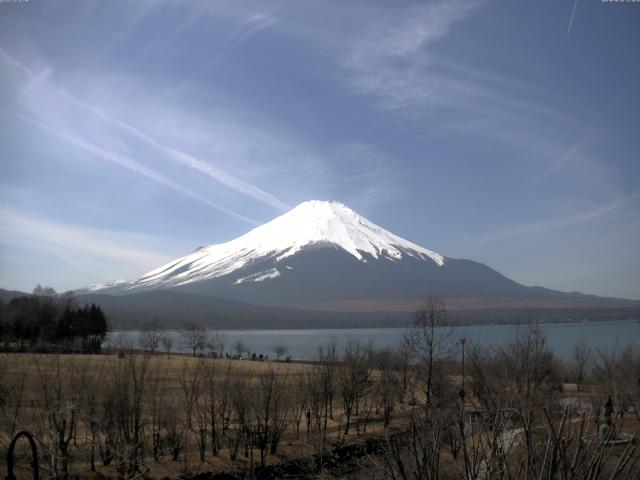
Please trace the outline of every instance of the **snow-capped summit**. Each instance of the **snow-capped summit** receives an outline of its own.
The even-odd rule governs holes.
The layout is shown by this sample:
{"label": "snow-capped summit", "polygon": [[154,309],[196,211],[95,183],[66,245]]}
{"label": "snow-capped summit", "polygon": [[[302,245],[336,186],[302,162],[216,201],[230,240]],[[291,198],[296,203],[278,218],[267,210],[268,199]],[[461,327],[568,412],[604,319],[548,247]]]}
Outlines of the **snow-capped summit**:
{"label": "snow-capped summit", "polygon": [[301,248],[314,243],[327,242],[339,246],[360,260],[364,260],[363,253],[367,253],[376,258],[384,254],[388,257],[400,259],[404,253],[411,256],[428,257],[439,265],[444,264],[444,256],[408,241],[376,225],[339,202],[319,201],[314,200],[301,203],[289,212],[262,226],[255,229],[245,236],[266,236],[280,248],[291,242],[293,251],[287,252],[283,257],[294,253]]}
{"label": "snow-capped summit", "polygon": [[[339,202],[307,201],[275,219],[229,242],[202,246],[191,253],[149,272],[133,282],[118,281],[90,287],[88,294],[98,293],[100,298],[90,297],[93,302],[115,295],[119,297],[115,305],[158,310],[156,302],[201,320],[220,313],[218,307],[211,307],[210,300],[298,309],[351,308],[360,311],[372,302],[386,311],[388,302],[414,302],[429,295],[441,295],[447,298],[472,299],[546,299],[563,300],[567,294],[536,287],[525,287],[483,264],[469,260],[446,257],[408,241],[376,225]],[[282,312],[267,314],[274,322]],[[225,306],[235,312],[240,307],[233,303]]]}
{"label": "snow-capped summit", "polygon": [[343,250],[362,262],[367,262],[367,258],[378,259],[382,258],[397,261],[406,256],[430,262],[442,267],[445,261],[443,256],[406,240],[376,225],[339,202],[314,200],[303,202],[285,214],[250,231],[246,234],[226,243],[201,246],[191,253],[144,274],[141,278],[127,285],[117,285],[126,289],[174,287],[225,276],[238,271],[267,257],[274,258],[276,264],[263,272],[253,272],[248,276],[234,280],[235,284],[268,280],[277,278],[287,269],[283,262],[289,257],[305,249],[322,246],[329,246]]}

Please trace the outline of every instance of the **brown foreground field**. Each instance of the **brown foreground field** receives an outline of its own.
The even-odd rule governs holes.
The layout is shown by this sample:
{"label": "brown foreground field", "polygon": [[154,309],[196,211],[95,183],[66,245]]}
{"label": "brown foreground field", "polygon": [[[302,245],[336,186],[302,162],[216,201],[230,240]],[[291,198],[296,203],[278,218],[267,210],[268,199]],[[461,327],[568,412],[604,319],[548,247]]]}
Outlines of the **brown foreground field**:
{"label": "brown foreground field", "polygon": [[[312,456],[329,446],[344,446],[382,432],[384,420],[375,397],[354,399],[347,432],[343,401],[338,399],[338,391],[329,393],[323,386],[322,369],[336,375],[335,365],[320,367],[311,364],[202,358],[183,355],[146,355],[140,351],[123,355],[0,354],[0,372],[3,424],[0,430],[0,476],[6,476],[5,457],[11,434],[24,429],[35,434],[39,447],[41,473],[50,473],[67,468],[71,477],[132,477],[131,469],[151,478],[174,477],[187,473],[193,476],[203,472],[243,472],[256,467]],[[366,382],[375,382],[379,372],[368,371]],[[63,467],[59,461],[60,456],[68,456],[68,467]],[[388,424],[401,410],[388,415]],[[135,466],[126,458],[138,457]],[[17,450],[27,452],[26,442]],[[337,389],[338,377],[330,379]],[[139,450],[134,454],[125,450]]]}
{"label": "brown foreground field", "polygon": [[[562,365],[547,347],[542,332],[534,325],[501,349],[468,348],[465,367],[452,356],[450,348],[432,324],[417,325],[414,337],[394,350],[375,351],[369,346],[351,342],[340,355],[333,344],[319,352],[317,361],[310,364],[219,359],[181,355],[169,356],[130,350],[106,355],[0,354],[0,478],[8,474],[4,466],[9,441],[20,429],[32,432],[37,443],[41,478],[168,478],[233,479],[249,478],[486,479],[493,478],[602,479],[640,479],[640,448],[635,439],[640,435],[640,354],[635,345],[607,355],[580,345],[572,362]],[[17,478],[30,478],[30,458],[25,440],[17,447]]]}

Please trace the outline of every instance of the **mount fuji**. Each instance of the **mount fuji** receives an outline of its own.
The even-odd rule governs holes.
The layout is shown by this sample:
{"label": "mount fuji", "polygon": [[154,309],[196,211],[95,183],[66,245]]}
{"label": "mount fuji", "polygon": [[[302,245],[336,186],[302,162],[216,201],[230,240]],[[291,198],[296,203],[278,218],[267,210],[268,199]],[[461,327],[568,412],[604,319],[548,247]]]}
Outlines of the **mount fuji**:
{"label": "mount fuji", "polygon": [[[523,308],[583,307],[587,304],[602,304],[612,300],[575,293],[568,293],[521,285],[487,266],[470,260],[449,258],[404,239],[371,222],[341,203],[322,201],[306,201],[279,217],[229,242],[198,247],[195,251],[148,272],[133,281],[116,280],[103,285],[94,284],[76,293],[96,299],[109,297],[122,308],[128,303],[125,297],[145,296],[156,300],[171,295],[171,308],[179,313],[180,294],[187,295],[191,302],[197,296],[199,303],[206,297],[221,302],[239,302],[272,308],[311,312],[387,313],[412,310],[419,300],[431,295],[443,295],[451,307],[470,311]],[[282,315],[282,311],[273,310],[272,315]]]}

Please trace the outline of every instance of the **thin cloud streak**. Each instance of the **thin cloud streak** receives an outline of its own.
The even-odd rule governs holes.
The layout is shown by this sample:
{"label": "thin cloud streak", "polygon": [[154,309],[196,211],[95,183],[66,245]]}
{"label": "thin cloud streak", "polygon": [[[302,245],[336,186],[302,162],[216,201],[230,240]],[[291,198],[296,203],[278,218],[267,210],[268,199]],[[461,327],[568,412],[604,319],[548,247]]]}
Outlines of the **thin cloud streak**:
{"label": "thin cloud streak", "polygon": [[484,244],[526,234],[547,232],[588,223],[599,219],[610,213],[615,211],[640,198],[640,192],[615,200],[604,206],[588,211],[580,212],[573,216],[529,223],[506,229],[484,236],[479,236],[467,245],[473,245]]}
{"label": "thin cloud streak", "polygon": [[257,221],[224,207],[170,179],[157,172],[122,154],[104,149],[80,138],[61,132],[50,126],[43,123],[20,114],[16,113],[16,116],[24,121],[34,125],[54,136],[93,155],[121,166],[150,179],[181,194],[197,200],[205,204],[253,225],[258,225]]}
{"label": "thin cloud streak", "polygon": [[574,3],[570,17],[570,18],[567,31],[567,36],[569,36],[571,32],[572,27],[577,6],[578,2],[578,0],[575,0]]}
{"label": "thin cloud streak", "polygon": [[[272,207],[280,211],[288,211],[291,207],[274,196],[254,185],[239,179],[220,169],[198,159],[187,153],[161,143],[150,135],[135,127],[121,120],[110,115],[100,108],[79,99],[61,88],[52,85],[48,87],[74,105],[92,113],[108,123],[130,134],[161,152],[173,161],[202,173],[231,189]],[[7,58],[10,63],[25,73],[28,77],[30,82],[40,82],[46,79],[47,75],[35,75],[23,64],[0,47],[0,53]],[[28,85],[22,89],[27,90]]]}
{"label": "thin cloud streak", "polygon": [[288,211],[290,207],[272,195],[253,185],[236,178],[220,169],[202,161],[184,152],[160,143],[153,137],[133,126],[109,115],[101,109],[80,100],[61,90],[65,97],[76,105],[90,111],[109,123],[129,133],[160,151],[179,164],[187,166],[204,174],[230,188],[281,211]]}
{"label": "thin cloud streak", "polygon": [[241,22],[235,31],[239,31],[243,40],[254,34],[264,29],[272,26],[277,21],[272,15],[259,13],[251,15]]}
{"label": "thin cloud streak", "polygon": [[[22,212],[18,213],[5,209],[0,209],[0,218],[4,226],[0,235],[0,240],[4,243],[15,243],[23,246],[26,242],[40,246],[55,253],[68,262],[74,263],[74,257],[87,255],[100,258],[120,261],[135,265],[142,269],[165,262],[169,256],[159,252],[149,251],[148,244],[143,235],[131,234],[86,228],[43,220],[29,215]],[[127,244],[132,242],[134,237],[138,238],[138,243],[146,243],[145,248],[138,248]]]}

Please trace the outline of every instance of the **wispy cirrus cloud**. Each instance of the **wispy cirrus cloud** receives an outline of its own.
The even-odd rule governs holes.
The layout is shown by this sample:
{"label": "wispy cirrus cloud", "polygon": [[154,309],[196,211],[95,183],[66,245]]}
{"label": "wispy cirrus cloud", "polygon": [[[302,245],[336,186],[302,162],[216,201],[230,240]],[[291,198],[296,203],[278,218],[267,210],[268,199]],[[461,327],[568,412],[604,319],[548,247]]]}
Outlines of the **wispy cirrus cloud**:
{"label": "wispy cirrus cloud", "polygon": [[351,72],[350,81],[351,87],[358,93],[375,95],[381,98],[383,107],[393,109],[402,108],[419,102],[432,101],[438,96],[438,80],[429,70],[431,63],[429,56],[428,47],[444,37],[455,24],[463,20],[481,4],[477,2],[452,1],[431,3],[424,6],[416,7],[406,10],[401,8],[383,23],[375,23],[353,41],[343,62],[344,67]]}
{"label": "wispy cirrus cloud", "polygon": [[454,0],[434,2],[408,9],[397,9],[397,13],[383,23],[375,23],[353,40],[343,61],[350,87],[357,93],[371,95],[379,99],[379,106],[386,109],[419,111],[427,107],[439,107],[480,114],[507,116],[511,119],[522,119],[522,112],[566,122],[571,120],[567,115],[538,98],[540,93],[536,87],[491,71],[483,71],[466,64],[443,58],[438,51],[439,46],[456,26],[463,22],[487,3],[480,1]]}
{"label": "wispy cirrus cloud", "polygon": [[152,169],[120,153],[108,150],[93,144],[79,137],[62,132],[51,126],[20,114],[16,114],[19,118],[38,127],[47,133],[95,156],[123,167],[186,196],[194,199],[218,210],[254,225],[259,223],[252,219],[216,203]]}
{"label": "wispy cirrus cloud", "polygon": [[188,153],[164,144],[145,132],[123,121],[108,114],[103,110],[80,100],[64,91],[60,91],[63,96],[76,105],[96,115],[111,125],[115,126],[151,146],[173,161],[202,173],[215,180],[227,187],[281,211],[286,211],[291,207],[269,193],[252,184],[248,183],[211,164],[198,159]]}
{"label": "wispy cirrus cloud", "polygon": [[511,226],[503,229],[497,229],[488,234],[475,236],[473,240],[467,243],[467,245],[473,245],[484,244],[519,236],[554,231],[577,226],[608,218],[609,214],[620,210],[636,202],[640,197],[640,191],[626,196],[621,196],[604,204],[596,206],[590,209],[577,211],[572,214],[545,220],[534,221]]}
{"label": "wispy cirrus cloud", "polygon": [[32,215],[27,212],[0,208],[0,220],[3,226],[0,236],[0,243],[18,245],[22,247],[30,245],[53,253],[75,267],[90,270],[95,263],[117,262],[120,269],[124,267],[133,272],[166,262],[170,257],[167,253],[151,249],[152,239],[146,235],[89,228],[46,220]]}
{"label": "wispy cirrus cloud", "polygon": [[266,13],[254,13],[241,20],[237,26],[236,31],[242,38],[246,38],[262,30],[273,26],[276,22],[276,18],[274,15]]}
{"label": "wispy cirrus cloud", "polygon": [[[549,143],[547,135],[552,124],[557,132],[559,127],[575,127],[577,123],[573,115],[560,108],[558,99],[534,85],[512,77],[505,73],[480,69],[473,62],[455,55],[445,55],[440,51],[453,30],[485,6],[487,2],[457,0],[449,2],[438,1],[408,8],[396,8],[384,22],[372,22],[367,29],[354,35],[347,41],[348,47],[341,63],[345,72],[344,81],[351,92],[372,97],[380,109],[416,118],[415,124],[424,123],[424,119],[434,119],[428,123],[430,130],[475,132],[498,142],[511,145],[522,150],[530,150],[537,144]],[[563,143],[554,143],[550,152],[552,156],[560,154],[567,146]]]}
{"label": "wispy cirrus cloud", "polygon": [[[285,211],[292,208],[274,196],[255,185],[240,179],[226,171],[208,162],[203,161],[186,152],[162,143],[151,135],[132,125],[108,113],[101,108],[84,101],[71,94],[48,81],[50,69],[44,69],[38,74],[34,73],[21,62],[0,47],[0,54],[11,64],[27,76],[29,82],[21,88],[22,95],[28,95],[31,86],[37,84],[46,90],[42,95],[46,97],[55,96],[80,108],[86,112],[99,118],[110,125],[150,146],[170,160],[174,162],[199,172],[235,191],[280,211]],[[230,210],[211,202],[223,211],[242,219],[247,220],[244,216],[236,214]]]}

